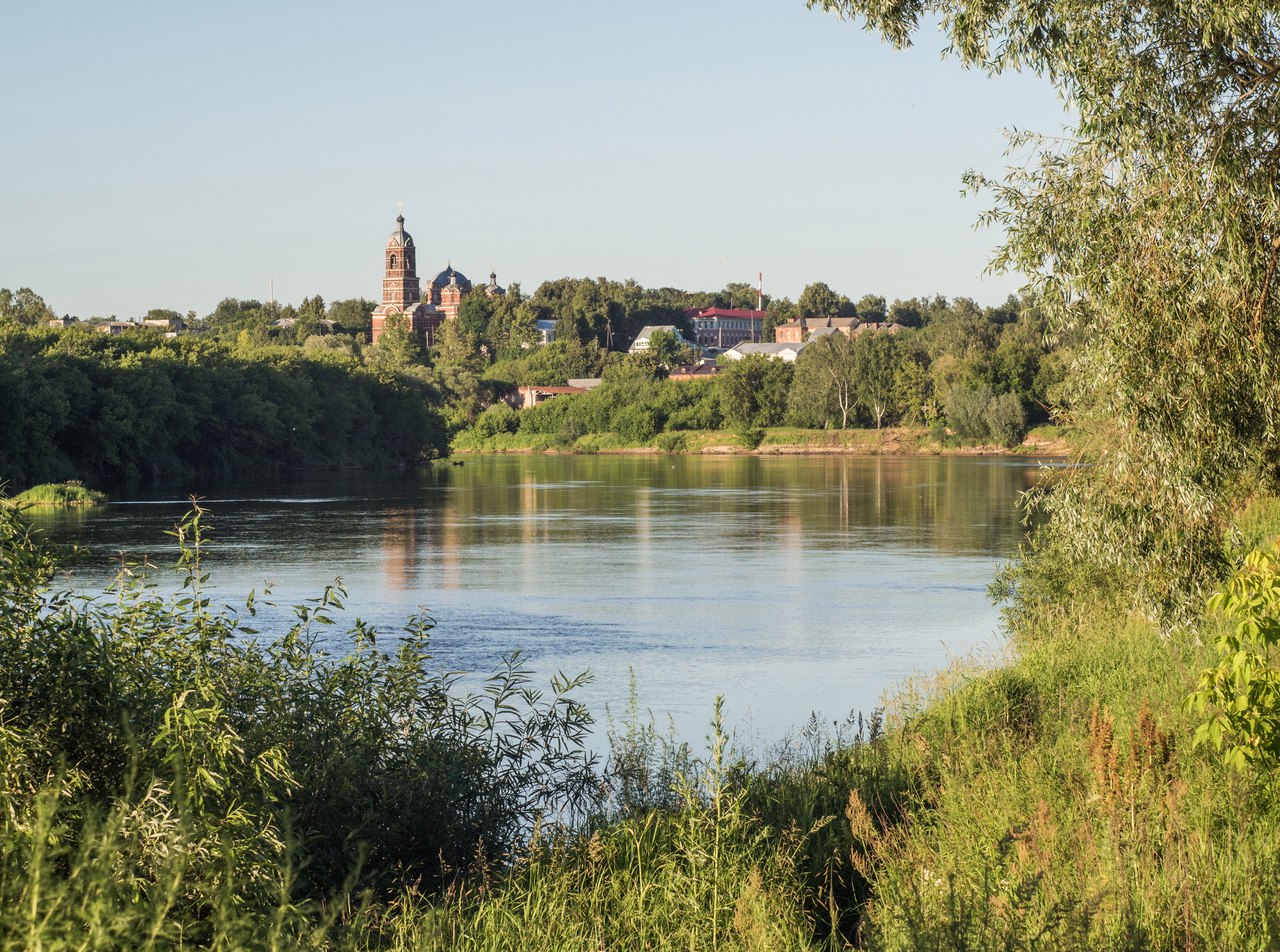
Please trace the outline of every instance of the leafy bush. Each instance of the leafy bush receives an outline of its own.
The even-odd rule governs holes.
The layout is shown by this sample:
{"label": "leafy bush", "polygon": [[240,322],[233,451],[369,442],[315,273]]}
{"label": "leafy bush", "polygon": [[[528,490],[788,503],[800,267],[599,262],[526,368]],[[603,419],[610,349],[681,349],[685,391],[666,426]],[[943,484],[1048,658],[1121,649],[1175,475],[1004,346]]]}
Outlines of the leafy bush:
{"label": "leafy bush", "polygon": [[944,411],[949,425],[954,432],[963,439],[974,440],[986,440],[990,435],[988,410],[994,396],[988,385],[982,384],[977,386],[961,385],[953,386],[944,399]]}
{"label": "leafy bush", "polygon": [[1011,392],[993,398],[988,405],[986,416],[987,431],[993,441],[1005,447],[1015,446],[1021,442],[1026,433],[1026,415],[1020,398]]}
{"label": "leafy bush", "polygon": [[629,442],[643,444],[652,441],[660,429],[656,416],[651,409],[644,406],[632,404],[623,407],[616,412],[612,421],[612,429]]}
{"label": "leafy bush", "polygon": [[512,433],[517,432],[520,426],[520,420],[519,413],[503,401],[489,407],[480,414],[473,427],[482,438],[489,438],[501,433]]}
{"label": "leafy bush", "polygon": [[297,623],[277,638],[260,637],[249,625],[256,607],[251,595],[244,615],[212,610],[202,561],[204,513],[197,505],[176,530],[184,579],[182,595],[172,600],[131,582],[126,571],[111,602],[90,603],[48,590],[57,562],[33,540],[15,509],[0,506],[0,817],[7,818],[5,856],[32,845],[26,833],[55,811],[63,847],[75,851],[78,835],[89,837],[106,804],[122,804],[139,828],[163,831],[131,847],[140,891],[168,889],[157,879],[175,849],[183,855],[181,914],[203,921],[215,896],[228,896],[245,909],[266,908],[288,865],[286,899],[322,899],[354,886],[381,891],[409,883],[433,891],[478,863],[503,863],[541,817],[563,816],[594,804],[599,780],[583,744],[591,719],[571,695],[584,678],[553,677],[549,693],[538,692],[517,653],[474,690],[464,691],[456,673],[436,673],[429,652],[430,618],[412,618],[396,640],[357,621],[341,656],[328,656],[317,644],[317,633],[332,623],[344,595],[337,586],[295,611]]}
{"label": "leafy bush", "polygon": [[1186,709],[1202,717],[1209,715],[1196,729],[1194,744],[1211,743],[1226,763],[1240,769],[1252,767],[1268,779],[1280,760],[1280,568],[1275,561],[1280,549],[1274,549],[1270,555],[1258,550],[1251,551],[1222,589],[1210,597],[1206,605],[1238,623],[1214,641],[1219,658],[1218,665],[1202,670],[1196,690],[1187,698]]}
{"label": "leafy bush", "polygon": [[655,445],[660,449],[669,453],[684,453],[688,448],[688,439],[684,433],[676,432],[669,432],[658,435],[655,441]]}
{"label": "leafy bush", "polygon": [[87,489],[78,481],[69,481],[65,483],[53,484],[43,484],[29,488],[14,498],[11,502],[20,507],[45,507],[68,508],[91,506],[104,502],[106,498],[104,493]]}

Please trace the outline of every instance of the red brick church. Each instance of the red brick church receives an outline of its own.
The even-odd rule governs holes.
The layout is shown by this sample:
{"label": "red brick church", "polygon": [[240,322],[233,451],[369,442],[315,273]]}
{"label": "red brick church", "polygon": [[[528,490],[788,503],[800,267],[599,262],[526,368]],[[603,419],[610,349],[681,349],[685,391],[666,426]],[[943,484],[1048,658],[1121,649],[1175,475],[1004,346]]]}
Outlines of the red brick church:
{"label": "red brick church", "polygon": [[[385,267],[381,302],[372,314],[372,343],[376,343],[390,321],[403,320],[406,328],[419,336],[428,347],[435,344],[438,330],[445,320],[455,320],[463,298],[474,290],[471,282],[450,264],[430,281],[424,301],[416,268],[416,251],[412,237],[404,229],[405,218],[400,214],[396,219],[397,227],[388,240],[385,250]],[[489,285],[483,289],[487,296],[503,295],[505,290],[497,285],[496,272],[491,272]]]}

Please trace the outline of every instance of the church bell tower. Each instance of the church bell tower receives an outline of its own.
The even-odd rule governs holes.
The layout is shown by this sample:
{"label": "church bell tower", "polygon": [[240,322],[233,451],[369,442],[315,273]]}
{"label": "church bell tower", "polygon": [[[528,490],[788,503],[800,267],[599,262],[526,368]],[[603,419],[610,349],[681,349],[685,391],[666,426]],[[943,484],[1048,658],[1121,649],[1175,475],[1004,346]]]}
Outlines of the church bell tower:
{"label": "church bell tower", "polygon": [[405,220],[401,211],[396,220],[397,227],[388,240],[385,250],[385,266],[382,290],[382,301],[373,313],[372,328],[372,343],[376,344],[390,320],[399,317],[403,320],[406,328],[419,335],[427,346],[434,344],[435,331],[442,320],[434,307],[422,304],[419,279],[416,272],[416,249],[412,238],[404,229]]}

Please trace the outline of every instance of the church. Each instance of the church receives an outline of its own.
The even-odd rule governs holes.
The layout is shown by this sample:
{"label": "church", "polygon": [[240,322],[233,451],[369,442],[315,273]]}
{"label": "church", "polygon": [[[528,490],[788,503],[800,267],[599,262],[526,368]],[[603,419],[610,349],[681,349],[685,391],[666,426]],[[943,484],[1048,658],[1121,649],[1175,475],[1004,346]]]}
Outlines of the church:
{"label": "church", "polygon": [[[376,344],[390,321],[399,319],[429,347],[435,344],[438,331],[444,321],[456,319],[462,300],[473,291],[472,283],[450,264],[429,281],[424,296],[416,270],[416,249],[412,238],[404,227],[405,220],[402,211],[396,218],[397,227],[388,240],[384,254],[385,263],[381,302],[372,314],[372,343]],[[490,272],[490,282],[482,291],[489,297],[505,295],[505,289],[497,285],[496,272]]]}

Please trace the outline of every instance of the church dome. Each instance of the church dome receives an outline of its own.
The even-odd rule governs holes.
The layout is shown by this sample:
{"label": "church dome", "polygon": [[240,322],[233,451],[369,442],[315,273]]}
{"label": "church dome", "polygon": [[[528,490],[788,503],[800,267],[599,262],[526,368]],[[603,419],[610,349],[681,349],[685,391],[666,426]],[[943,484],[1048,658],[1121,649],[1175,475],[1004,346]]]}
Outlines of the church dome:
{"label": "church dome", "polygon": [[398,225],[397,230],[392,233],[388,242],[389,246],[410,247],[414,246],[413,239],[404,229],[404,219],[403,215],[399,215],[396,220]]}
{"label": "church dome", "polygon": [[440,288],[446,287],[455,280],[457,285],[461,287],[466,291],[470,291],[472,287],[471,282],[462,274],[455,269],[450,264],[447,268],[443,270],[433,278],[431,283]]}

